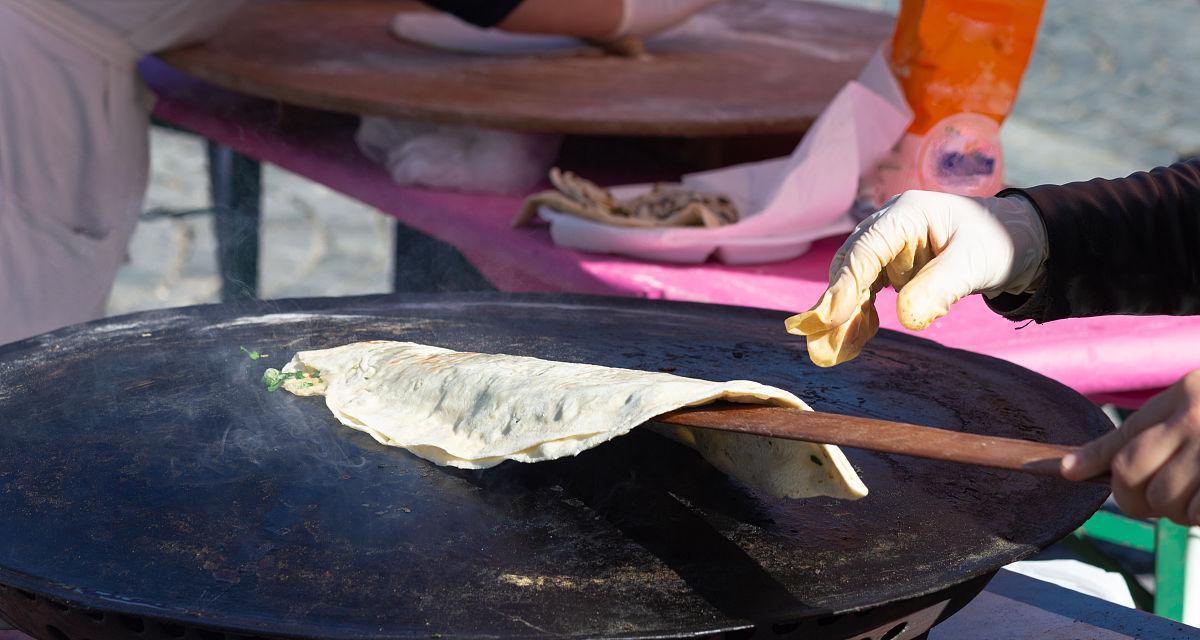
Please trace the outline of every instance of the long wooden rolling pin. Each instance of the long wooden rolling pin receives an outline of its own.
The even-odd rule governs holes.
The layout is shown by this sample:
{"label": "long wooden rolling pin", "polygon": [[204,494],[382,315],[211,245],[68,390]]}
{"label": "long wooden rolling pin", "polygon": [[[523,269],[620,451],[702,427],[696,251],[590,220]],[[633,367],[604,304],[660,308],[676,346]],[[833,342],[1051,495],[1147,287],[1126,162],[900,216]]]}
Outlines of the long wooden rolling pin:
{"label": "long wooden rolling pin", "polygon": [[[1076,447],[959,432],[898,422],[777,407],[727,403],[716,404],[681,409],[656,417],[653,421],[666,424],[744,433],[763,436],[835,445],[958,463],[1005,469],[1061,478],[1059,467],[1062,458]],[[1089,482],[1107,484],[1110,478],[1106,475],[1088,479]]]}

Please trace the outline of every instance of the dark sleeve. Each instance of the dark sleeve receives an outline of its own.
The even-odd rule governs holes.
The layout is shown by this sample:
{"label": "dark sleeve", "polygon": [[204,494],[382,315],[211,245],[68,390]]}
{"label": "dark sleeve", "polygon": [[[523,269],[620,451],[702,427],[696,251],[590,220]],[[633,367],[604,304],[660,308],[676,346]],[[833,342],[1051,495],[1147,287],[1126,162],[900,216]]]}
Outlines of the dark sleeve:
{"label": "dark sleeve", "polygon": [[481,27],[492,27],[505,19],[524,0],[422,0],[425,4],[445,12],[453,14],[461,19]]}
{"label": "dark sleeve", "polygon": [[1045,223],[1049,247],[1044,277],[1033,294],[1002,295],[987,301],[993,310],[1012,320],[1032,319],[1040,323],[1063,318],[1118,314],[1131,315],[1154,314],[1183,315],[1200,314],[1200,158],[1114,180],[1097,179],[1085,182],[1002,191],[999,195],[1020,194],[1032,201]]}

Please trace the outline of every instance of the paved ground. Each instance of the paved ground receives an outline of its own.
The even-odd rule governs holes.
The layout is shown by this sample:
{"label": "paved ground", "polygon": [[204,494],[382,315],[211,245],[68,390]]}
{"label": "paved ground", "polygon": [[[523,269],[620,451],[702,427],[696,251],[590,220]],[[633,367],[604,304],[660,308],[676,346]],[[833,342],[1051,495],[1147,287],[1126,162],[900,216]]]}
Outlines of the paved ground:
{"label": "paved ground", "polygon": [[[1004,129],[1008,181],[1019,185],[1115,176],[1169,162],[1185,151],[1200,149],[1200,37],[1200,2],[1194,0],[1048,0],[1038,45],[1015,110]],[[338,295],[386,291],[389,280],[390,222],[369,208],[275,168],[266,169],[265,227],[263,237],[263,296]],[[112,313],[215,301],[217,285],[210,219],[199,217],[186,220],[143,222],[134,238],[129,265],[121,272],[109,306]],[[153,173],[147,207],[200,208],[207,203],[203,147],[186,135],[156,130],[153,137]],[[896,0],[841,0],[846,3],[895,11]]]}
{"label": "paved ground", "polygon": [[1014,112],[1005,132],[1006,156],[1010,163],[1009,177],[1014,183],[1055,182],[1099,176],[1114,177],[1173,161],[1184,153],[1200,151],[1200,39],[1194,36],[1200,25],[1200,3],[1195,0],[1048,0],[1035,53]]}
{"label": "paved ground", "polygon": [[[392,221],[362,204],[270,165],[264,168],[265,191],[261,257],[261,291],[266,298],[347,295],[388,291],[390,284]],[[131,243],[129,264],[120,272],[108,308],[112,314],[217,301],[219,290],[211,218],[206,215],[179,219],[161,219],[140,224]],[[145,208],[196,209],[209,205],[204,143],[189,135],[156,129],[152,136],[152,175]]]}

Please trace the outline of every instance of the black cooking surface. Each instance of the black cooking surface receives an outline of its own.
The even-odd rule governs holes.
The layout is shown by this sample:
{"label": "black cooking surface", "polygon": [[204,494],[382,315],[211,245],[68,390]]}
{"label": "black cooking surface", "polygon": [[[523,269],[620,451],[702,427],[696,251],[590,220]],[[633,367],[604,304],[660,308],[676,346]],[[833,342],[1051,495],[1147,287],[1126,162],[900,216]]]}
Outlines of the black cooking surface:
{"label": "black cooking surface", "polygon": [[[791,390],[820,410],[1063,443],[1082,443],[1109,428],[1108,420],[1088,401],[1055,382],[1002,362],[884,331],[854,363],[822,370],[808,362],[802,341],[783,333],[783,313],[723,307],[583,297],[486,295],[331,299],[200,307],[136,315],[72,328],[0,349],[0,581],[87,606],[266,633],[358,637],[628,635],[729,630],[753,621],[786,621],[858,609],[947,588],[1032,553],[1070,532],[1104,501],[1104,488],[1004,472],[846,450],[872,493],[860,502],[773,499],[740,486],[687,449],[649,433],[633,433],[573,458],[534,465],[510,463],[483,472],[444,469],[337,424],[320,399],[267,392],[258,380],[266,366],[282,367],[295,351],[370,339],[399,339],[448,347],[677,373],[715,380],[747,378]],[[266,352],[269,358],[252,362],[239,346]]]}

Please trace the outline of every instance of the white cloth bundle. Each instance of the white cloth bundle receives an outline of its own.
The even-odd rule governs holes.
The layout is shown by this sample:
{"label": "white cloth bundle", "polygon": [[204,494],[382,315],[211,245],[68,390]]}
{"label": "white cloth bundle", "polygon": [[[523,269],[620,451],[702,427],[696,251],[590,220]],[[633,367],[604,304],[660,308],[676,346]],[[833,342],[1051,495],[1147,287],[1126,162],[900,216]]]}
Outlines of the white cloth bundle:
{"label": "white cloth bundle", "polygon": [[403,121],[364,115],[356,136],[358,145],[365,155],[385,167],[395,182],[405,185],[474,192],[516,194],[527,192],[541,181],[557,156],[561,142],[560,135],[527,134]]}

